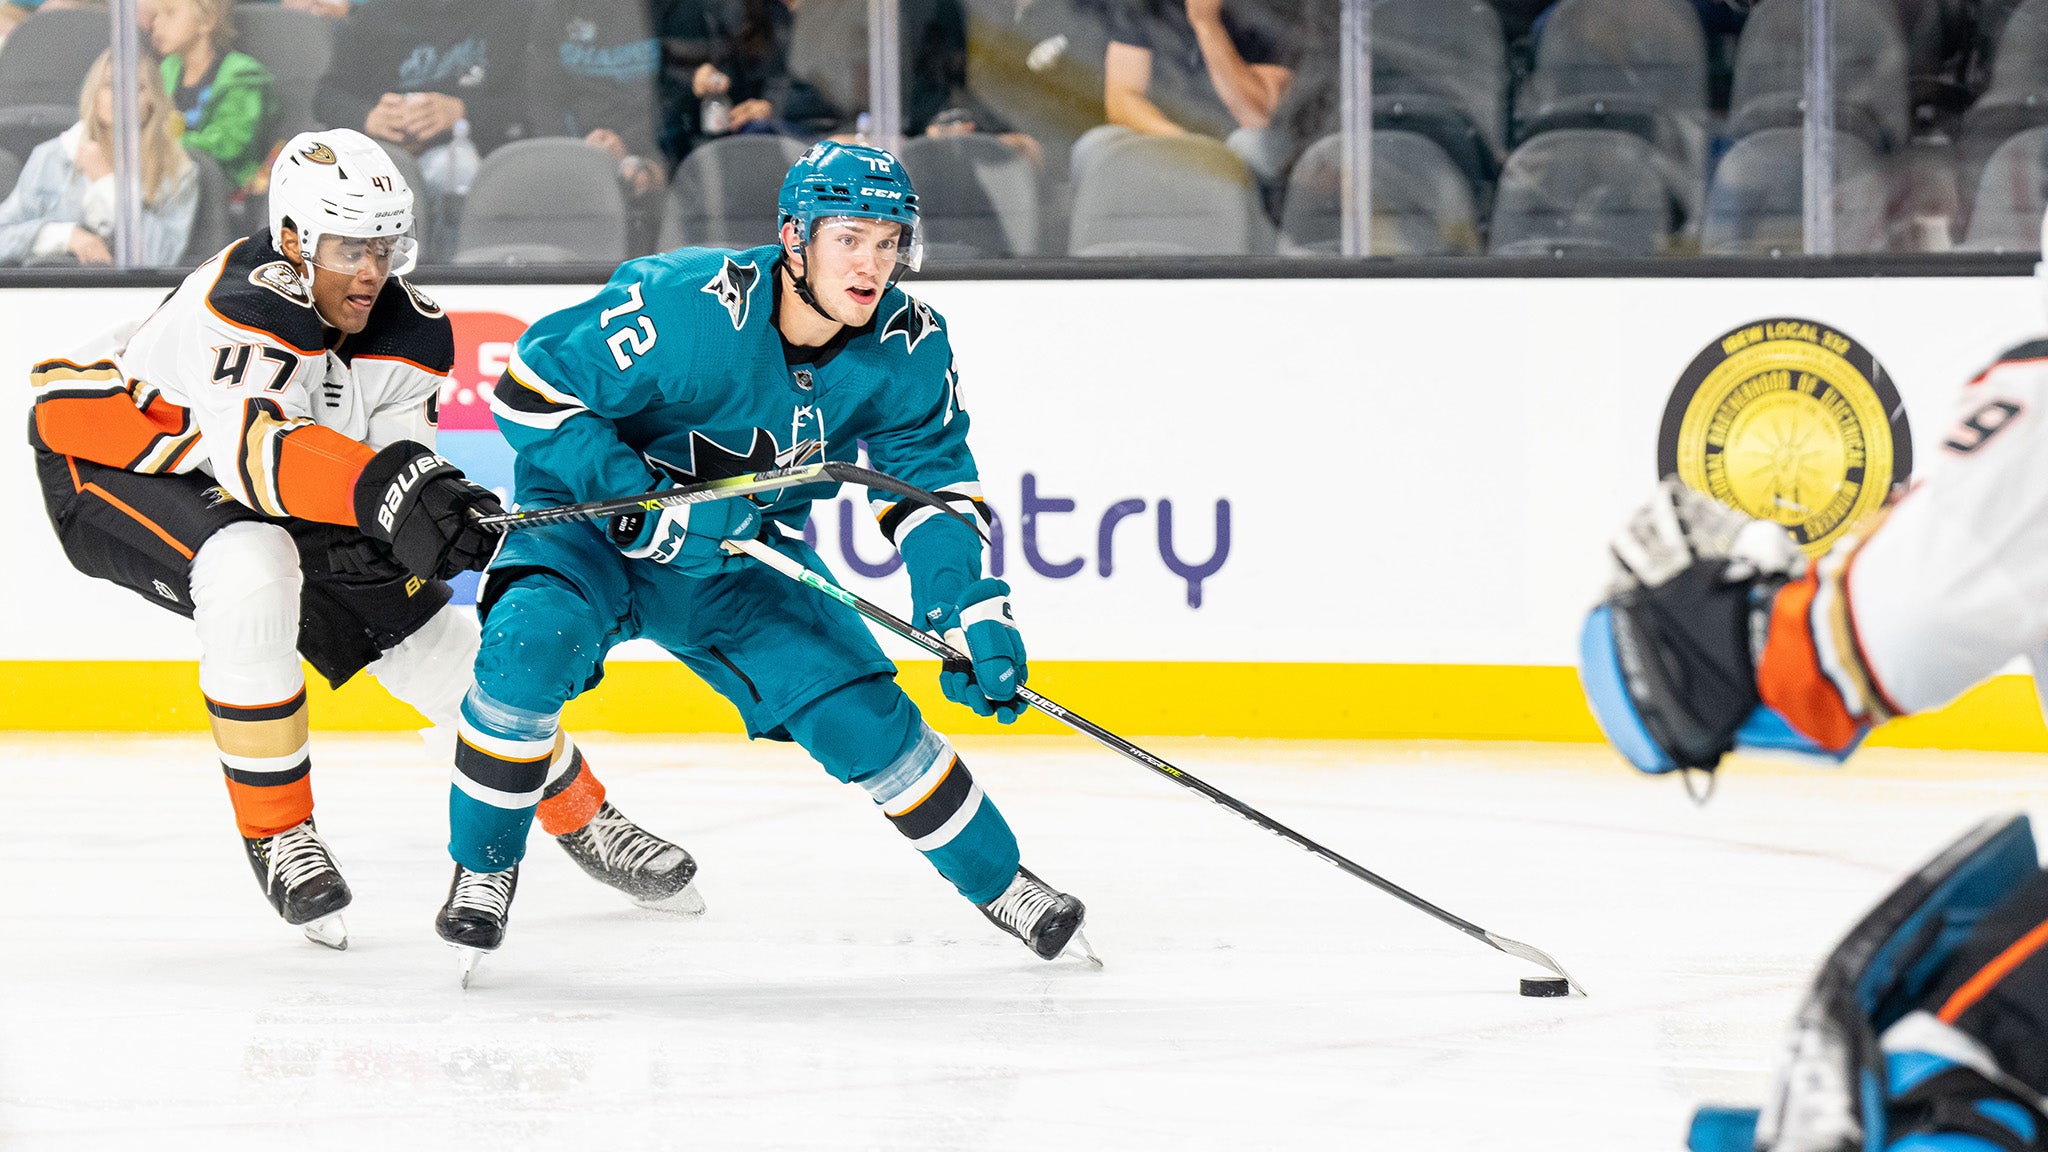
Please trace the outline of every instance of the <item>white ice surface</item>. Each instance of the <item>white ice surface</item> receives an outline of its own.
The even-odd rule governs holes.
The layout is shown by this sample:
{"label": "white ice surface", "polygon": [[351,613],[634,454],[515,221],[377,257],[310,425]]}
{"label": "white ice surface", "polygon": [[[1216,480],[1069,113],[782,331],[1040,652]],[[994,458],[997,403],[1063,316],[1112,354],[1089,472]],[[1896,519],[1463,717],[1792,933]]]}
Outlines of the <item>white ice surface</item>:
{"label": "white ice surface", "polygon": [[590,882],[536,832],[505,946],[466,994],[428,922],[446,890],[444,770],[402,737],[316,739],[318,815],[356,893],[347,953],[322,950],[276,920],[254,888],[204,738],[12,738],[0,748],[0,1148],[562,1149],[1559,1149],[1630,1152],[1677,1149],[1694,1105],[1759,1099],[1796,999],[1818,958],[1897,878],[1985,814],[2041,806],[2048,779],[2039,759],[1873,751],[1837,773],[1744,763],[1705,810],[1593,748],[1182,741],[1156,751],[1451,912],[1552,953],[1593,991],[1591,999],[1523,1000],[1516,979],[1537,973],[1090,744],[1054,739],[965,744],[967,760],[1019,832],[1027,864],[1090,905],[1089,933],[1108,967],[1039,963],[951,892],[856,791],[835,785],[786,745],[589,737],[585,745],[621,808],[693,850],[710,912],[699,921],[642,912]]}

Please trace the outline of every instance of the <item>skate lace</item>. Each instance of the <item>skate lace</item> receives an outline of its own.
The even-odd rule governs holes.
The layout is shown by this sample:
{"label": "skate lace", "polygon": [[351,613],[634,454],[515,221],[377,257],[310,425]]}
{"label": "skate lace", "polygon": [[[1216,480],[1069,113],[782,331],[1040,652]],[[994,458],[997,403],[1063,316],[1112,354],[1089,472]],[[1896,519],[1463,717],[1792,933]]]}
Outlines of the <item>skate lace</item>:
{"label": "skate lace", "polygon": [[1033,929],[1046,912],[1057,904],[1058,895],[1044,886],[1021,875],[1017,882],[988,907],[992,916],[1026,940],[1030,939]]}
{"label": "skate lace", "polygon": [[674,846],[644,831],[606,803],[584,829],[599,858],[607,867],[628,872],[637,871]]}
{"label": "skate lace", "polygon": [[281,880],[287,891],[333,868],[331,857],[317,833],[307,824],[302,824],[271,838],[267,853],[269,882],[273,887]]}
{"label": "skate lace", "polygon": [[494,917],[503,918],[508,914],[512,892],[511,883],[512,871],[480,873],[463,869],[456,883],[455,891],[449,903],[451,907],[465,907],[481,911]]}

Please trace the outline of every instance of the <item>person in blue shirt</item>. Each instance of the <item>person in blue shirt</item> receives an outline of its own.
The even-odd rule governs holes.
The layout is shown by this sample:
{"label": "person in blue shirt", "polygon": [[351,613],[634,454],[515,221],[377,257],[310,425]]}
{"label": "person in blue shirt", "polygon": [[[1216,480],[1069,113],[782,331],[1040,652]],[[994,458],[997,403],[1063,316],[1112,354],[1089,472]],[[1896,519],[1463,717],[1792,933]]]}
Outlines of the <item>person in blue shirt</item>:
{"label": "person in blue shirt", "polygon": [[[937,495],[951,511],[871,492],[881,527],[906,561],[917,620],[971,655],[971,665],[940,675],[948,698],[1009,723],[1020,713],[1028,663],[1002,581],[982,578],[981,494],[946,321],[894,284],[920,261],[916,196],[906,172],[887,151],[822,141],[792,166],[779,195],[779,243],[741,251],[686,249],[625,262],[595,297],[538,321],[519,341],[491,404],[516,457],[514,497],[523,508],[586,501],[821,460],[852,461],[864,442],[873,467]],[[852,610],[722,546],[729,540],[757,540],[823,575],[829,571],[800,535],[812,503],[838,490],[830,482],[781,490],[758,503],[735,498],[512,533],[486,575],[475,686],[464,703],[450,805],[454,880],[436,929],[471,965],[502,943],[519,864],[563,704],[599,683],[609,647],[644,636],[680,659],[736,707],[750,737],[796,741],[836,780],[862,785],[890,821],[965,898],[1047,960],[1078,939],[1085,906],[1023,869],[1013,832],[954,751],[894,682],[895,669]]]}

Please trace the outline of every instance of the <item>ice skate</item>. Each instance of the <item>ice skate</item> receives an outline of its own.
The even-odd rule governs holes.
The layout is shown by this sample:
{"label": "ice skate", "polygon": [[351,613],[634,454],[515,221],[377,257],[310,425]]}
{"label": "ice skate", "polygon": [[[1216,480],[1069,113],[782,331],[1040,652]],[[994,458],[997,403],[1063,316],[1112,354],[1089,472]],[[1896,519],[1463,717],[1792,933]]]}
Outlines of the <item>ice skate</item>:
{"label": "ice skate", "polygon": [[1097,968],[1103,965],[1081,932],[1086,907],[1079,899],[1050,888],[1021,865],[1009,887],[993,901],[979,906],[990,921],[1021,940],[1041,959],[1056,959],[1072,947]]}
{"label": "ice skate", "polygon": [[692,881],[698,867],[687,851],[640,828],[607,801],[584,827],[556,838],[566,853],[591,877],[628,895],[640,907],[681,914],[701,915],[706,905]]}
{"label": "ice skate", "polygon": [[284,832],[261,838],[244,837],[245,849],[266,899],[287,923],[301,928],[308,940],[339,951],[347,949],[346,927],[340,912],[351,903],[352,894],[310,818]]}
{"label": "ice skate", "polygon": [[467,988],[486,954],[496,950],[503,942],[511,903],[517,884],[517,866],[500,872],[484,873],[471,871],[458,864],[455,869],[448,898],[435,918],[436,933],[461,954],[461,987]]}

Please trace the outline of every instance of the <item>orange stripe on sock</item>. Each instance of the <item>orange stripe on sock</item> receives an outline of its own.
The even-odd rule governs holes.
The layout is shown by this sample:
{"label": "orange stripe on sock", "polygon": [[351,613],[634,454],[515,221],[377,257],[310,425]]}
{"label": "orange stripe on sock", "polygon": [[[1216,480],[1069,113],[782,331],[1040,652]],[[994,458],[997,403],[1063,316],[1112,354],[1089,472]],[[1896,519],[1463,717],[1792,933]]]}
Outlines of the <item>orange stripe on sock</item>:
{"label": "orange stripe on sock", "polygon": [[1812,631],[1810,610],[1818,587],[1816,574],[1811,572],[1802,579],[1781,588],[1774,600],[1768,640],[1758,667],[1758,682],[1762,701],[1782,714],[1793,727],[1823,747],[1835,752],[1849,747],[1861,728],[1849,713],[1838,691],[1820,666]]}
{"label": "orange stripe on sock", "polygon": [[606,793],[603,785],[590,770],[588,759],[584,758],[576,776],[563,791],[540,802],[535,813],[544,830],[550,835],[561,836],[578,830],[587,825],[604,803]]}
{"label": "orange stripe on sock", "polygon": [[1938,1019],[1947,1024],[1953,1024],[2007,976],[2048,943],[2048,921],[2044,921],[2001,953],[1960,987],[1939,1010]]}
{"label": "orange stripe on sock", "polygon": [[238,783],[224,776],[240,832],[244,837],[259,838],[277,834],[296,826],[311,817],[313,810],[313,797],[308,774],[289,784],[267,787],[257,787]]}

